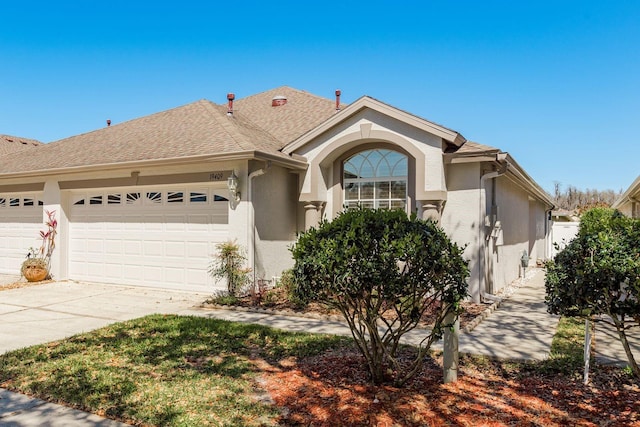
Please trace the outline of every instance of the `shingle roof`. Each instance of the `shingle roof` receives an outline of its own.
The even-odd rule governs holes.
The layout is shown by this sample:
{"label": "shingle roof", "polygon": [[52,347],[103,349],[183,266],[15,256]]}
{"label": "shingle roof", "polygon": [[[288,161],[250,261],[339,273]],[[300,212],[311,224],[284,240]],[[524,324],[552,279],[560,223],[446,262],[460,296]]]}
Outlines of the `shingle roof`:
{"label": "shingle roof", "polygon": [[500,152],[501,150],[497,148],[475,142],[471,141],[466,141],[461,147],[456,150],[453,150],[452,153],[459,154],[467,155],[480,154],[490,152]]}
{"label": "shingle roof", "polygon": [[42,143],[36,140],[13,136],[7,135],[0,135],[0,156],[15,152],[33,148],[42,145]]}
{"label": "shingle roof", "polygon": [[242,115],[228,116],[226,106],[213,104],[205,99],[187,105],[107,127],[91,132],[52,142],[28,153],[15,153],[0,157],[0,173],[9,173],[56,169],[137,161],[171,159],[194,156],[244,152],[257,150],[283,156],[278,150],[281,144],[272,136],[255,125]]}
{"label": "shingle roof", "polygon": [[[258,126],[268,132],[281,143],[279,149],[320,124],[336,113],[335,106],[335,101],[285,86],[237,100],[234,104],[234,112],[248,118]],[[287,97],[287,104],[280,106],[272,107],[272,99],[277,96]]]}
{"label": "shingle roof", "polygon": [[[291,141],[318,125],[336,112],[334,101],[284,86],[236,101],[233,116],[227,115],[227,106],[202,100],[180,107],[125,122],[91,132],[71,137],[43,145],[37,150],[26,153],[14,152],[0,158],[0,174],[7,174],[151,160],[164,160],[206,155],[222,155],[230,153],[259,151],[284,158],[290,158],[278,150]],[[279,95],[287,98],[287,104],[272,108],[272,98]]]}
{"label": "shingle roof", "polygon": [[[257,151],[284,158],[291,159],[280,151],[285,146],[326,121],[335,114],[335,101],[285,86],[234,101],[233,115],[227,115],[227,106],[203,100],[172,109],[46,144],[22,138],[4,137],[15,145],[3,141],[0,145],[0,174],[9,174],[144,161],[180,159],[197,156],[217,156],[233,153],[249,153]],[[489,151],[500,152],[495,148],[468,141],[459,148],[450,150],[457,155],[472,155]],[[3,147],[39,147],[35,150],[14,150],[3,155]],[[278,96],[287,98],[286,104],[274,107],[271,100]]]}

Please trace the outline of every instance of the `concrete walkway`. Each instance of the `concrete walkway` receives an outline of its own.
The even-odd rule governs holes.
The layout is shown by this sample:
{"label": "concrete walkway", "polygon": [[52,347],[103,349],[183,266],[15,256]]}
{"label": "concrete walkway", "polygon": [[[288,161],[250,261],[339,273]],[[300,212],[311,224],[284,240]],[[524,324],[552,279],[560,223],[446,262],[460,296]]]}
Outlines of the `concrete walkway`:
{"label": "concrete walkway", "polygon": [[528,276],[512,296],[502,301],[499,308],[478,325],[471,333],[460,336],[460,349],[461,353],[484,355],[500,359],[537,360],[543,360],[548,357],[550,351],[551,343],[559,321],[559,316],[548,314],[545,302],[544,272],[540,270],[534,270],[532,276]]}
{"label": "concrete walkway", "polygon": [[[544,271],[535,269],[513,296],[503,301],[499,308],[478,325],[472,332],[467,334],[461,333],[459,341],[461,353],[484,355],[500,359],[543,360],[548,356],[552,340],[560,317],[547,314],[544,299]],[[189,314],[233,321],[259,324],[289,331],[322,333],[351,336],[350,330],[344,322],[319,320],[300,317],[294,317],[247,311],[194,309],[188,312]],[[424,338],[425,331],[417,329],[407,334],[404,343],[417,344]],[[442,340],[434,345],[434,349],[442,349]]]}
{"label": "concrete walkway", "polygon": [[[610,365],[624,367],[629,365],[627,357],[617,332],[614,326],[601,322],[597,322],[595,328],[593,338],[595,350],[595,356],[597,364]],[[626,334],[633,354],[637,363],[640,363],[640,328],[637,327],[626,331]]]}
{"label": "concrete walkway", "polygon": [[6,427],[95,427],[126,427],[129,425],[100,417],[94,414],[88,413],[48,402],[5,390],[0,388],[0,425]]}

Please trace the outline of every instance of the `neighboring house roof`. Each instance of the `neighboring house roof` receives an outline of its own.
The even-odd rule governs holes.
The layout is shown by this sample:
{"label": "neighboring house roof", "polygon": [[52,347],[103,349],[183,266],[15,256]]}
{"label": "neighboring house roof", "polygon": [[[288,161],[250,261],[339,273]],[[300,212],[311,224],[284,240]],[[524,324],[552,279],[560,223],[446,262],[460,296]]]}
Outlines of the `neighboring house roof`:
{"label": "neighboring house roof", "polygon": [[557,209],[550,212],[555,221],[576,222],[580,220],[578,215],[575,211],[571,211],[563,209]]}
{"label": "neighboring house roof", "polygon": [[33,148],[43,145],[42,143],[36,140],[13,136],[7,135],[0,135],[0,156],[15,152]]}
{"label": "neighboring house roof", "polygon": [[612,208],[619,209],[629,201],[640,201],[640,176],[634,180],[634,181],[624,193],[613,203]]}

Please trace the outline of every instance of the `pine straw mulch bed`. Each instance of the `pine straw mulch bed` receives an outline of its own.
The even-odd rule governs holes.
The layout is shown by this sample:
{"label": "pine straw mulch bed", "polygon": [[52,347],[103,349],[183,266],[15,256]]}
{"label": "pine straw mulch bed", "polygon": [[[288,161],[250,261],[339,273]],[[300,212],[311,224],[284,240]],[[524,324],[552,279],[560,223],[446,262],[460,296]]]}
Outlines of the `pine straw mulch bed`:
{"label": "pine straw mulch bed", "polygon": [[541,374],[524,364],[462,358],[458,381],[450,384],[442,384],[442,357],[428,361],[420,375],[402,389],[386,386],[374,386],[369,383],[364,358],[353,348],[344,348],[313,357],[281,360],[277,363],[268,363],[262,360],[256,362],[261,373],[260,386],[268,392],[274,404],[281,408],[280,425],[293,426],[520,426],[639,427],[640,423],[640,387],[623,374],[620,369],[600,367],[592,372],[589,386],[583,386],[579,374],[555,373]]}

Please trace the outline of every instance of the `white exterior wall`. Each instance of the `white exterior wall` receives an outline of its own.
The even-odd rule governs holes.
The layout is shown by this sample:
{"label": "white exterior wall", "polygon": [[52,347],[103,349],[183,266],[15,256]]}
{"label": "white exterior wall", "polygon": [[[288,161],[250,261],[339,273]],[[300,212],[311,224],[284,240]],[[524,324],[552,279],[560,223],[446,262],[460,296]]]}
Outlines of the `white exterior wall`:
{"label": "white exterior wall", "polygon": [[255,268],[256,279],[270,279],[280,276],[283,270],[293,267],[293,261],[289,248],[296,241],[297,221],[297,214],[298,176],[286,169],[275,166],[267,170],[265,174],[254,179],[253,187],[255,212],[256,270]]}
{"label": "white exterior wall", "polygon": [[[552,229],[552,236],[551,238],[553,243],[552,254],[552,258],[560,251],[572,240],[576,237],[579,230],[579,222],[553,222]],[[558,249],[555,249],[557,245]]]}
{"label": "white exterior wall", "polygon": [[446,172],[448,191],[447,201],[442,212],[441,225],[451,240],[461,246],[467,245],[463,256],[469,261],[470,274],[469,282],[469,293],[474,300],[479,301],[480,297],[479,290],[479,245],[479,217],[480,193],[479,187],[480,167],[479,163],[460,164],[448,165]]}

